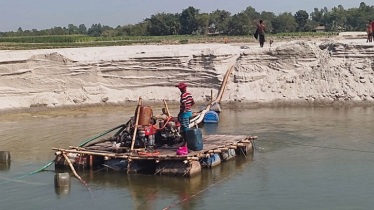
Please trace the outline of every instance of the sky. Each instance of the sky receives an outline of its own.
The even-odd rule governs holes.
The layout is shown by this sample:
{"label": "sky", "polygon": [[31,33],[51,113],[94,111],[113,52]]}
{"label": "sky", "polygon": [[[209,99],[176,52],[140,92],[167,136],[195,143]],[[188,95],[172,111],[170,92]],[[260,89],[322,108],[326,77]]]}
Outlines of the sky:
{"label": "sky", "polygon": [[163,12],[168,13],[179,13],[190,6],[200,9],[200,13],[205,12],[209,13],[217,9],[229,11],[233,15],[245,10],[246,7],[251,6],[260,12],[265,11],[273,12],[277,14],[284,12],[289,12],[294,13],[299,10],[306,10],[309,14],[315,8],[321,8],[326,7],[330,9],[340,4],[345,8],[359,7],[360,3],[364,1],[368,5],[374,5],[374,0],[275,0],[0,0],[0,31],[4,32],[9,31],[17,31],[19,26],[24,30],[28,30],[35,29],[39,30],[52,28],[56,26],[67,27],[69,23],[76,25],[85,24],[88,29],[91,25],[99,23],[113,27],[120,25],[135,24],[140,22],[154,14]]}

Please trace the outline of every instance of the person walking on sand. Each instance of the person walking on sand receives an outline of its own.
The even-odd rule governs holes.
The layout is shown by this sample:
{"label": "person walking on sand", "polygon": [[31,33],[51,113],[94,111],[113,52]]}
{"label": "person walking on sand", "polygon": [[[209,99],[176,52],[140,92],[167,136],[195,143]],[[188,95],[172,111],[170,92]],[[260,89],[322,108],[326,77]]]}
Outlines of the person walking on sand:
{"label": "person walking on sand", "polygon": [[372,42],[373,38],[373,31],[372,24],[374,21],[369,21],[368,25],[367,26],[367,37],[368,35],[367,40],[367,42]]}
{"label": "person walking on sand", "polygon": [[262,48],[264,46],[265,38],[265,25],[263,24],[263,20],[260,20],[258,24],[257,25],[257,29],[259,37],[260,47]]}
{"label": "person walking on sand", "polygon": [[178,156],[179,155],[187,155],[188,153],[187,144],[186,133],[189,129],[190,118],[192,115],[191,107],[192,109],[192,107],[195,103],[193,98],[191,94],[187,92],[187,84],[183,83],[179,83],[179,84],[175,86],[178,87],[181,93],[180,98],[180,111],[178,115],[178,121],[179,119],[181,125],[181,129],[180,131],[182,135],[183,139],[183,142],[181,146],[177,151]]}

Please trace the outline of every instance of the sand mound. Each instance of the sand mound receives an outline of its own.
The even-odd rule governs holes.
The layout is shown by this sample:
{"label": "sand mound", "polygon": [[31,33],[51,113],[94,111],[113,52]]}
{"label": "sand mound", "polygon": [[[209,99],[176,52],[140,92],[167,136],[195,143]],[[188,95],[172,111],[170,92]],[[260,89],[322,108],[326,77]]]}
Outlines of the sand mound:
{"label": "sand mound", "polygon": [[29,60],[28,58],[28,61],[39,61],[54,62],[58,62],[66,64],[69,63],[73,63],[73,61],[62,55],[56,52],[51,52],[53,53],[43,54],[39,54],[31,56]]}

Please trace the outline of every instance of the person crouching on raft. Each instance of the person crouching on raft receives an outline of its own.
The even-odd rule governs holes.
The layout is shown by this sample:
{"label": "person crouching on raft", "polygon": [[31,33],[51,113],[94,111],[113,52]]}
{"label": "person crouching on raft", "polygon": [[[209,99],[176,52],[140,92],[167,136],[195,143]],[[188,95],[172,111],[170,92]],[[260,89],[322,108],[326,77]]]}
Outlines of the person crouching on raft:
{"label": "person crouching on raft", "polygon": [[182,154],[188,154],[187,144],[186,133],[189,130],[190,118],[192,115],[191,107],[192,109],[192,107],[195,103],[193,98],[191,94],[187,92],[187,84],[183,83],[179,83],[179,84],[175,86],[178,87],[181,93],[180,98],[180,111],[178,115],[178,120],[180,121],[181,127],[181,134],[183,138],[183,142],[181,146],[178,150],[177,153]]}

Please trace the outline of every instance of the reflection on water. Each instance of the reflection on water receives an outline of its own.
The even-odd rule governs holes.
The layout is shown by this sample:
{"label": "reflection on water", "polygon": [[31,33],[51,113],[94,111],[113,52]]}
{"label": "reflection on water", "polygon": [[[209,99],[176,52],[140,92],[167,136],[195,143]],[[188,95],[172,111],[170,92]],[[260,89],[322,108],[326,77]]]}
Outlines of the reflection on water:
{"label": "reflection on water", "polygon": [[[55,173],[52,166],[46,171],[11,182],[1,183],[31,172],[41,167],[54,158],[52,147],[62,147],[75,146],[92,137],[126,122],[133,113],[134,109],[117,107],[115,108],[88,108],[80,111],[68,110],[61,112],[37,113],[0,116],[0,151],[10,151],[12,158],[11,167],[0,165],[0,197],[1,209],[64,209],[68,208],[91,209],[160,209],[177,204],[174,209],[249,209],[354,209],[371,209],[374,179],[370,178],[374,172],[374,151],[373,144],[374,108],[295,108],[223,110],[219,123],[206,125],[202,128],[203,134],[242,134],[260,136],[256,143],[256,149],[253,159],[237,158],[224,163],[210,170],[203,170],[201,175],[189,179],[141,175],[129,175],[104,171],[78,171],[89,186],[90,190],[72,176],[70,189],[55,189],[53,180]],[[178,107],[171,107],[171,114],[178,112]]]}
{"label": "reflection on water", "polygon": [[8,162],[0,163],[0,171],[9,171],[11,166],[11,161]]}

